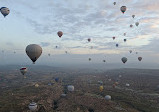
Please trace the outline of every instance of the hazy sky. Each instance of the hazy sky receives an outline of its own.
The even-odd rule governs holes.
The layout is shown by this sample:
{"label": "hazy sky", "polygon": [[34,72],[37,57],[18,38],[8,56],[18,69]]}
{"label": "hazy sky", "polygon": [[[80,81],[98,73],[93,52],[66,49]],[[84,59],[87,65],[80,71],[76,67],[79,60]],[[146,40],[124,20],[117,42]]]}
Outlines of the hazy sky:
{"label": "hazy sky", "polygon": [[[153,0],[79,0],[81,1],[73,0],[0,0],[0,7],[8,7],[10,10],[10,14],[5,18],[0,14],[0,51],[4,50],[4,53],[1,52],[0,55],[1,64],[12,64],[14,63],[27,64],[31,63],[30,59],[26,56],[25,49],[27,45],[32,44],[38,44],[42,46],[43,50],[42,56],[38,59],[37,64],[48,63],[58,64],[61,63],[65,64],[70,63],[83,63],[88,62],[88,58],[91,57],[94,63],[102,63],[103,58],[109,63],[121,63],[121,58],[124,56],[128,57],[128,63],[139,63],[137,59],[138,56],[142,56],[143,58],[142,64],[143,63],[147,64],[151,62],[155,64],[155,63],[159,63],[159,51],[158,47],[159,35],[158,33],[159,29],[159,1]],[[120,8],[122,6],[127,6],[127,10],[124,15],[121,13]],[[63,31],[64,35],[60,38],[56,35],[59,30]],[[138,27],[135,26],[135,21],[140,23]],[[92,41],[90,43],[86,42],[89,37]],[[128,40],[125,44],[123,40],[125,38]],[[117,49],[115,45],[117,43],[120,45]],[[133,52],[131,55],[128,50],[132,50]],[[130,24],[132,24],[134,28],[130,28]],[[114,41],[112,38],[114,35],[116,38]],[[137,56],[134,52],[140,52]],[[113,2],[116,2],[117,4],[113,6]],[[132,17],[133,13],[135,16],[134,20]],[[126,32],[126,37],[122,35]],[[66,56],[65,51],[69,51]],[[58,46],[58,49],[55,49],[55,46]],[[89,48],[93,45],[93,49]],[[48,53],[52,54],[48,57]],[[13,53],[15,50],[15,54]]]}

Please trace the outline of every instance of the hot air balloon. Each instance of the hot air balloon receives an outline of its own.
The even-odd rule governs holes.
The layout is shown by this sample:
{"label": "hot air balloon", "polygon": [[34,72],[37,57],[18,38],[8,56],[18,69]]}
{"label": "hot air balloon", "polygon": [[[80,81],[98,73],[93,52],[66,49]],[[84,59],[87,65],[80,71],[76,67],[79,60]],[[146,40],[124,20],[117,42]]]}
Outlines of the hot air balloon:
{"label": "hot air balloon", "polygon": [[91,46],[90,49],[93,49],[93,46]]}
{"label": "hot air balloon", "polygon": [[126,36],[126,33],[124,33],[124,36]]}
{"label": "hot air balloon", "polygon": [[112,37],[114,41],[115,38],[116,37]]}
{"label": "hot air balloon", "polygon": [[103,86],[100,86],[99,89],[102,93],[103,90]]}
{"label": "hot air balloon", "polygon": [[126,87],[129,87],[131,85],[127,83],[126,82]]}
{"label": "hot air balloon", "polygon": [[62,37],[63,33],[62,31],[58,31],[57,34],[60,38]]}
{"label": "hot air balloon", "polygon": [[112,4],[116,5],[116,2],[115,2]]}
{"label": "hot air balloon", "polygon": [[114,88],[116,88],[116,85],[114,84],[111,86]]}
{"label": "hot air balloon", "polygon": [[30,106],[28,106],[31,111],[35,111],[37,108],[37,104],[34,102],[33,102],[28,105]]}
{"label": "hot air balloon", "polygon": [[103,81],[99,81],[97,82],[101,85],[103,85]]}
{"label": "hot air balloon", "polygon": [[124,39],[124,43],[125,42],[128,40]]}
{"label": "hot air balloon", "polygon": [[136,22],[135,25],[138,26],[139,24],[139,22]]}
{"label": "hot air balloon", "polygon": [[55,47],[58,48],[58,46]]}
{"label": "hot air balloon", "polygon": [[132,15],[133,19],[135,16],[136,15]]}
{"label": "hot air balloon", "polygon": [[120,45],[116,44],[116,48],[117,47]]}
{"label": "hot air balloon", "polygon": [[119,78],[123,77],[121,76],[123,75],[119,75]]}
{"label": "hot air balloon", "polygon": [[74,86],[72,85],[68,85],[67,87],[68,91],[73,92],[74,90]]}
{"label": "hot air balloon", "polygon": [[38,45],[35,44],[31,44],[27,46],[26,49],[26,53],[31,60],[32,60],[33,64],[35,64],[35,61],[39,58],[42,53],[42,48]]}
{"label": "hot air balloon", "polygon": [[66,97],[66,94],[61,94],[61,96],[62,98]]}
{"label": "hot air balloon", "polygon": [[1,7],[0,10],[3,16],[6,17],[10,12],[10,10],[6,7]]}
{"label": "hot air balloon", "polygon": [[103,60],[103,62],[106,62],[106,60]]}
{"label": "hot air balloon", "polygon": [[130,53],[132,53],[132,50],[129,50]]}
{"label": "hot air balloon", "polygon": [[110,95],[106,95],[105,98],[107,101],[111,100],[111,96]]}
{"label": "hot air balloon", "polygon": [[126,6],[122,6],[120,9],[123,14],[124,14],[126,10]]}
{"label": "hot air balloon", "polygon": [[117,82],[113,83],[117,86],[119,83]]}
{"label": "hot air balloon", "polygon": [[138,60],[141,61],[142,59],[142,57],[138,57]]}
{"label": "hot air balloon", "polygon": [[39,84],[35,84],[35,87],[39,87]]}
{"label": "hot air balloon", "polygon": [[134,26],[131,24],[130,27],[131,28]]}
{"label": "hot air balloon", "polygon": [[124,64],[127,62],[127,59],[128,58],[124,57],[121,59]]}
{"label": "hot air balloon", "polygon": [[89,61],[91,61],[91,58],[89,58]]}
{"label": "hot air balloon", "polygon": [[26,67],[22,67],[20,70],[20,72],[23,74],[21,75],[25,75],[27,72],[27,68]]}
{"label": "hot air balloon", "polygon": [[56,79],[55,77],[55,81],[58,82],[59,80],[58,76]]}
{"label": "hot air balloon", "polygon": [[87,39],[89,43],[91,40],[90,38]]}

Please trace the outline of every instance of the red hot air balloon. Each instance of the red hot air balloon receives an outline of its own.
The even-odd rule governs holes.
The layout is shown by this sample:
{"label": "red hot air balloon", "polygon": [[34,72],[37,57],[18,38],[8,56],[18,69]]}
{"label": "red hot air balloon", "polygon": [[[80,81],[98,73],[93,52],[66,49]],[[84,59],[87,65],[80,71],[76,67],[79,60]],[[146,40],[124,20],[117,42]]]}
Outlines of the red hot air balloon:
{"label": "red hot air balloon", "polygon": [[20,71],[24,76],[27,72],[27,68],[26,67],[22,67],[20,70]]}

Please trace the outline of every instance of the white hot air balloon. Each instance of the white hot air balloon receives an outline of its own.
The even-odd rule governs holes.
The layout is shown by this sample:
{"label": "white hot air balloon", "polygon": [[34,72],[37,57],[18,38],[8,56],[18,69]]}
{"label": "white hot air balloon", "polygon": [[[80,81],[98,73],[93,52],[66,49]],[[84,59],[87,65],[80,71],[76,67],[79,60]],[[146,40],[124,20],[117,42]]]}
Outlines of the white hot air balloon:
{"label": "white hot air balloon", "polygon": [[106,95],[105,98],[108,102],[109,101],[111,100],[111,96],[110,95]]}
{"label": "white hot air balloon", "polygon": [[67,87],[68,91],[73,92],[74,90],[74,86],[72,85],[68,85]]}
{"label": "white hot air balloon", "polygon": [[126,82],[126,87],[129,87],[131,85],[127,83]]}
{"label": "white hot air balloon", "polygon": [[111,81],[111,79],[108,79],[108,81]]}
{"label": "white hot air balloon", "polygon": [[24,76],[27,72],[27,68],[26,67],[22,67],[20,70],[20,71]]}
{"label": "white hot air balloon", "polygon": [[28,105],[30,106],[28,106],[31,111],[36,111],[37,107],[37,104],[34,102],[33,102]]}
{"label": "white hot air balloon", "polygon": [[61,94],[61,97],[64,97],[62,98],[66,97],[66,94]]}
{"label": "white hot air balloon", "polygon": [[34,64],[35,64],[35,61],[39,58],[42,53],[42,49],[39,45],[33,44],[31,44],[27,46],[26,49],[26,53],[30,59],[31,59]]}

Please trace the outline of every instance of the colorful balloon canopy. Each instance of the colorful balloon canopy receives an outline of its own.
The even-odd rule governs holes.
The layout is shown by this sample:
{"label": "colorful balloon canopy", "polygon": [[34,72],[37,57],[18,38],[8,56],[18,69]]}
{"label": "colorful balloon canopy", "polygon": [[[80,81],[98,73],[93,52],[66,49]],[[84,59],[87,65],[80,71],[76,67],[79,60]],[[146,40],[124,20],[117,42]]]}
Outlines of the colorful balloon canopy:
{"label": "colorful balloon canopy", "polygon": [[25,75],[27,72],[27,68],[26,67],[22,67],[21,69],[20,67],[20,73],[21,71],[22,75]]}
{"label": "colorful balloon canopy", "polygon": [[122,6],[120,9],[123,14],[124,14],[127,8],[126,6]]}
{"label": "colorful balloon canopy", "polygon": [[38,107],[36,103],[34,102],[33,102],[28,105],[30,106],[28,106],[31,111],[36,111],[37,107]]}
{"label": "colorful balloon canopy", "polygon": [[5,7],[1,7],[0,10],[3,16],[6,17],[10,12],[9,8]]}

